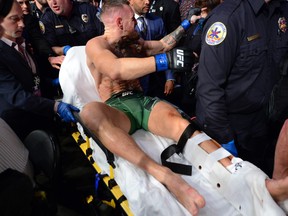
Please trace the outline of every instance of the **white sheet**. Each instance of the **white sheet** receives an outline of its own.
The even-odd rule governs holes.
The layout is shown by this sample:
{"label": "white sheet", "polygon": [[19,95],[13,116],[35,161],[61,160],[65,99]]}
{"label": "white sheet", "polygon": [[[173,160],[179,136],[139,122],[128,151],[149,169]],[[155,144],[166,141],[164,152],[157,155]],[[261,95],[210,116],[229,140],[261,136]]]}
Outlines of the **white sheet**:
{"label": "white sheet", "polygon": [[[128,199],[130,208],[135,215],[144,216],[183,216],[190,215],[182,205],[178,203],[165,187],[152,177],[138,168],[123,159],[116,156],[115,161],[116,166],[115,171],[115,178],[123,193]],[[59,78],[64,95],[63,101],[70,103],[81,109],[85,103],[95,100],[99,100],[92,77],[86,65],[86,58],[84,45],[80,47],[74,47],[69,50],[61,67]],[[262,172],[257,171],[254,175],[250,175],[250,181],[254,185],[248,185],[238,188],[238,181],[245,178],[245,173],[234,181],[234,185],[229,185],[234,192],[235,196],[241,195],[245,198],[245,194],[253,193],[255,202],[250,202],[249,199],[243,202],[243,208],[250,210],[245,212],[253,212],[253,214],[243,214],[243,215],[254,216],[259,215],[276,216],[285,215],[284,213],[272,199],[269,194],[265,186],[265,181],[266,175]],[[232,206],[208,181],[194,166],[192,176],[183,176],[183,178],[203,195],[206,201],[206,206],[200,210],[199,216],[232,216],[241,215],[244,211],[239,211]],[[139,130],[132,135],[141,148],[156,161],[160,163],[160,155],[163,150],[172,143],[172,141],[152,134],[143,130]],[[91,142],[93,150],[93,157],[96,162],[104,172],[109,173],[109,170],[105,155],[94,141]],[[184,163],[188,163],[182,156],[175,156],[174,160]],[[249,163],[247,163],[250,171],[253,167],[250,170]],[[82,127],[79,127],[80,132]]]}

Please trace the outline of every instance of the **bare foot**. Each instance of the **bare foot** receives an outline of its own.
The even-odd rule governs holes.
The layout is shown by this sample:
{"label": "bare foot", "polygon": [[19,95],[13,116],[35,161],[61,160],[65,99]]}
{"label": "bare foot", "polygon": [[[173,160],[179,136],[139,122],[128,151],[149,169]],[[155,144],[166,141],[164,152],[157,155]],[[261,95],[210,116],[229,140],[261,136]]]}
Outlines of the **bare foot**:
{"label": "bare foot", "polygon": [[204,207],[205,205],[205,201],[203,197],[193,188],[179,175],[169,170],[168,177],[166,178],[165,179],[163,183],[167,188],[176,198],[193,216],[198,214],[199,209]]}
{"label": "bare foot", "polygon": [[270,179],[266,180],[266,186],[271,195],[276,202],[284,201],[284,200],[288,199],[288,177],[283,178],[285,179],[273,180],[275,179]]}

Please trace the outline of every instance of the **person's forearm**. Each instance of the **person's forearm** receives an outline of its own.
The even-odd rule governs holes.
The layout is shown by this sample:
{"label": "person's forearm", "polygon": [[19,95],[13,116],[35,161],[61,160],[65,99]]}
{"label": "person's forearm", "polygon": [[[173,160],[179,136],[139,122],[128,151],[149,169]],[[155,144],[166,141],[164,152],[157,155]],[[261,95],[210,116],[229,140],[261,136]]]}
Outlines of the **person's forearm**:
{"label": "person's forearm", "polygon": [[163,52],[168,51],[175,47],[176,45],[180,40],[184,34],[185,32],[184,28],[181,25],[172,32],[161,39],[160,41],[163,45]]}
{"label": "person's forearm", "polygon": [[178,27],[178,28],[169,34],[163,37],[161,40],[157,41],[145,41],[143,46],[146,51],[146,54],[149,56],[168,51],[175,47],[184,34],[185,32],[184,28],[181,26]]}
{"label": "person's forearm", "polygon": [[118,80],[116,79],[123,80],[132,80],[138,78],[156,71],[156,68],[155,61],[154,57],[149,57],[145,58],[120,58],[116,60],[113,64],[109,65],[102,65],[105,67],[99,66],[103,68],[98,68],[99,71],[102,71],[103,74],[109,74],[110,79]]}

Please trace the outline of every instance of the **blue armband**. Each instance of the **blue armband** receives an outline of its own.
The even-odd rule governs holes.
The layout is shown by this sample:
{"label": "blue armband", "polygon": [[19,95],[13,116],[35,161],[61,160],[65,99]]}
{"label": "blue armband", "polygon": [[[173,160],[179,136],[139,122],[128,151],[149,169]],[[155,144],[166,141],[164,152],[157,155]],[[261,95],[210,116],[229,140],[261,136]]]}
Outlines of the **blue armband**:
{"label": "blue armband", "polygon": [[181,25],[184,29],[186,31],[191,25],[190,21],[186,19],[184,19],[181,24]]}
{"label": "blue armband", "polygon": [[159,71],[164,71],[168,69],[168,63],[169,65],[168,61],[167,56],[165,53],[160,53],[162,54],[158,54],[153,57],[155,57],[156,69],[157,73]]}
{"label": "blue armband", "polygon": [[70,45],[67,45],[63,47],[63,53],[66,57],[66,55],[68,51],[71,47]]}

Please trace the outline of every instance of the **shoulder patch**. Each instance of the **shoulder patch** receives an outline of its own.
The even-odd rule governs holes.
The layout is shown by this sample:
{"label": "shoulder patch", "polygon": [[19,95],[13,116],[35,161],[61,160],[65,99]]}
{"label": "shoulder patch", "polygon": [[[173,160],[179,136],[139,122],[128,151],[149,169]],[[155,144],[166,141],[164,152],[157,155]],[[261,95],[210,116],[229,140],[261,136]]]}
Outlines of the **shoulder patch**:
{"label": "shoulder patch", "polygon": [[223,42],[226,36],[227,32],[226,26],[222,23],[220,22],[216,22],[211,25],[206,34],[205,40],[208,45],[215,46],[213,45],[218,45]]}
{"label": "shoulder patch", "polygon": [[44,22],[39,21],[39,26],[42,33],[43,35],[45,32],[45,27],[43,23]]}
{"label": "shoulder patch", "polygon": [[285,33],[287,29],[287,22],[285,17],[280,17],[278,21],[278,23],[280,31],[283,31],[281,32]]}

